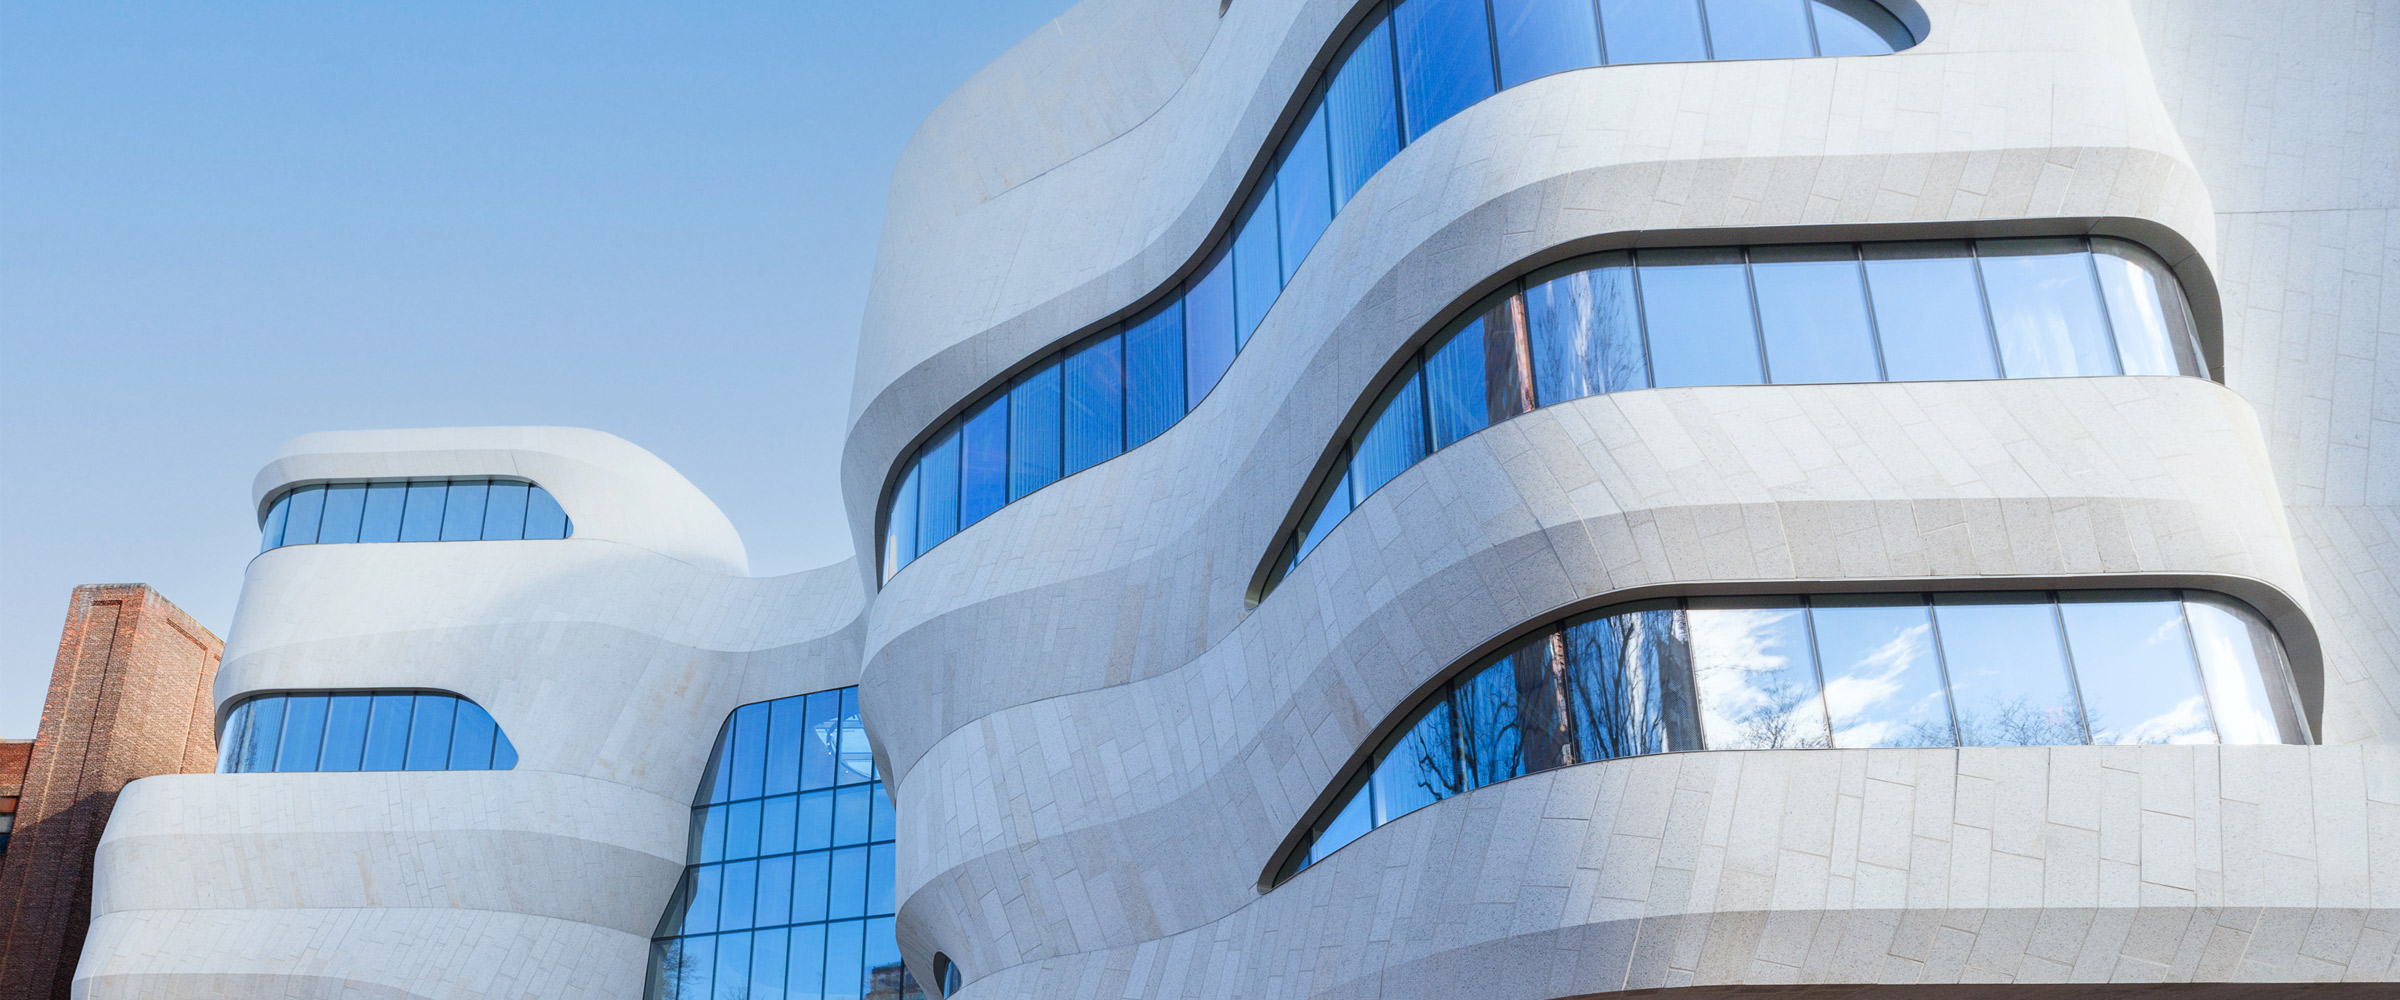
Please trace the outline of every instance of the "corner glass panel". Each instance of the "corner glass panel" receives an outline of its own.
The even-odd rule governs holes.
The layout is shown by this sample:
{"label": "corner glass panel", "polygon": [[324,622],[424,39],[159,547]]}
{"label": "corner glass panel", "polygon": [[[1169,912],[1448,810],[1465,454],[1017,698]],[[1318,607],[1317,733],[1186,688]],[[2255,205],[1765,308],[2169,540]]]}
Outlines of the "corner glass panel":
{"label": "corner glass panel", "polygon": [[1538,271],[1529,281],[1524,297],[1538,402],[1544,406],[1601,393],[1648,387],[1648,379],[1631,257],[1622,251],[1569,263],[1571,269],[1552,277]]}
{"label": "corner glass panel", "polygon": [[1434,700],[1403,732],[1376,764],[1371,781],[1374,821],[1377,826],[1464,791],[1467,787],[1459,769],[1456,731],[1448,698]]}
{"label": "corner glass panel", "polygon": [[291,500],[291,496],[288,492],[273,504],[262,524],[262,539],[260,553],[282,545]]}
{"label": "corner glass panel", "polygon": [[281,737],[286,699],[280,695],[252,699],[244,742],[236,756],[236,770],[240,772],[265,772],[274,770],[277,757],[276,751]]}
{"label": "corner glass panel", "polygon": [[2213,594],[2190,593],[2184,602],[2220,742],[2233,745],[2304,744],[2309,742],[2281,646],[2271,627],[2249,607]]}
{"label": "corner glass panel", "polygon": [[1667,751],[1670,713],[1662,702],[1673,687],[1660,676],[1661,653],[1666,651],[1668,663],[1679,662],[1685,651],[1666,649],[1671,616],[1679,615],[1668,601],[1626,607],[1615,613],[1574,618],[1560,630],[1560,640],[1568,669],[1563,696],[1574,724],[1577,760],[1592,761]]}
{"label": "corner glass panel", "polygon": [[1999,378],[2000,374],[1973,261],[1965,243],[1865,244],[1863,253],[1887,378],[1897,381]]}
{"label": "corner glass panel", "polygon": [[1525,774],[1514,672],[1510,664],[1502,660],[1458,681],[1452,688],[1452,704],[1460,750],[1460,774],[1470,787],[1482,787]]}
{"label": "corner glass panel", "polygon": [[486,710],[471,702],[461,701],[457,705],[447,768],[453,770],[487,770],[492,768],[493,745],[497,730],[496,723]]}
{"label": "corner glass panel", "polygon": [[2170,592],[2120,592],[2108,594],[2061,594],[2060,608],[2094,743],[2109,745],[2160,744],[2209,744],[2217,741],[2181,602]]}
{"label": "corner glass panel", "polygon": [[1822,748],[1829,745],[1825,709],[1821,701],[1805,611],[1796,598],[1692,598],[1688,603],[1688,627],[1705,742],[1709,749],[1775,749]]}
{"label": "corner glass panel", "polygon": [[2121,240],[2092,239],[2093,257],[2125,374],[2140,375],[2180,375],[2205,376],[2192,333],[2193,323],[2171,272],[2151,254]]}
{"label": "corner glass panel", "polygon": [[1136,447],[1153,439],[1182,418],[1186,411],[1185,347],[1181,303],[1171,301],[1129,327],[1124,335],[1126,375],[1126,447]]}
{"label": "corner glass panel", "polygon": [[1364,434],[1359,436],[1351,459],[1349,476],[1354,497],[1362,501],[1403,471],[1423,460],[1428,453],[1425,438],[1425,412],[1421,378],[1411,377],[1396,387],[1381,401]]}
{"label": "corner glass panel", "polygon": [[1929,609],[1921,597],[1828,595],[1811,598],[1811,621],[1820,661],[1832,731],[1832,745],[1839,748],[1943,747],[1956,745],[1948,696],[1944,687]]}
{"label": "corner glass panel", "polygon": [[1591,0],[1491,0],[1502,88],[1556,73],[1600,64],[1599,39]]}
{"label": "corner glass panel", "polygon": [[884,561],[886,579],[913,560],[918,550],[916,541],[918,526],[918,491],[919,467],[912,464],[894,495],[892,506],[887,515]]}
{"label": "corner glass panel", "polygon": [[480,540],[489,480],[452,480],[449,486],[449,495],[445,505],[440,539],[446,541]]}
{"label": "corner glass panel", "polygon": [[959,432],[953,429],[939,438],[924,451],[919,467],[917,548],[920,555],[956,533],[959,525],[961,462]]}
{"label": "corner glass panel", "polygon": [[962,527],[974,524],[1007,503],[1007,395],[1002,393],[966,418],[961,430],[962,478],[959,516]]}
{"label": "corner glass panel", "polygon": [[1745,270],[1739,250],[1661,250],[1640,253],[1637,270],[1655,384],[1660,387],[1757,384],[1764,381]]}
{"label": "corner glass panel", "polygon": [[1605,57],[1610,64],[1707,60],[1708,54],[1696,0],[1599,0],[1600,18],[1605,44]]}
{"label": "corner glass panel", "polygon": [[448,767],[448,752],[457,699],[446,696],[427,694],[416,696],[409,741],[406,770],[442,770]]}
{"label": "corner glass panel", "polygon": [[1481,313],[1486,367],[1487,421],[1494,424],[1529,411],[1538,405],[1525,303],[1523,296],[1494,296]]}
{"label": "corner glass panel", "polygon": [[323,749],[317,769],[328,772],[347,772],[361,770],[373,696],[361,693],[331,695],[328,705]]}
{"label": "corner glass panel", "polygon": [[2120,374],[2119,362],[2092,268],[2076,239],[2027,239],[1978,241],[1977,252],[2006,376],[2012,378]]}
{"label": "corner glass panel", "polygon": [[1423,369],[1430,418],[1433,449],[1438,450],[1488,426],[1482,323],[1478,318],[1462,329],[1454,332],[1427,354]]}
{"label": "corner glass panel", "polygon": [[360,769],[370,771],[394,771],[404,769],[415,698],[410,694],[380,693],[373,695],[364,758]]}
{"label": "corner glass panel", "polygon": [[520,540],[526,537],[525,532],[529,486],[521,482],[496,481],[491,484],[486,506],[481,535],[482,540]]}
{"label": "corner glass panel", "polygon": [[364,483],[348,483],[328,486],[324,492],[324,508],[318,538],[319,543],[353,543],[358,541],[367,491]]}
{"label": "corner glass panel", "polygon": [[1935,596],[1935,614],[1962,746],[2079,745],[2086,739],[2063,647],[2056,639],[2057,627],[2051,602],[2034,595],[1940,595]]}
{"label": "corner glass panel", "polygon": [[390,481],[371,484],[366,497],[358,541],[374,543],[397,542],[400,537],[401,524],[408,488],[405,482]]}
{"label": "corner glass panel", "polygon": [[1410,142],[1463,109],[1495,92],[1495,78],[1485,6],[1482,0],[1406,0],[1395,7],[1389,18],[1396,33],[1403,111]]}
{"label": "corner glass panel", "polygon": [[1828,57],[1890,54],[1916,44],[1912,34],[1901,21],[1875,0],[1811,0],[1811,12],[1820,56]]}
{"label": "corner glass panel", "polygon": [[1303,519],[1297,547],[1296,559],[1304,559],[1348,513],[1354,506],[1350,475],[1346,470],[1344,475],[1320,495],[1315,509]]}
{"label": "corner glass panel", "polygon": [[1271,185],[1258,193],[1239,224],[1232,251],[1236,307],[1235,346],[1238,352],[1280,295],[1282,268],[1278,245],[1275,195]]}
{"label": "corner glass panel", "polygon": [[1303,260],[1331,222],[1333,207],[1324,110],[1320,107],[1283,155],[1274,185],[1281,231],[1281,283],[1288,284]]}
{"label": "corner glass panel", "polygon": [[242,745],[247,738],[252,701],[245,701],[236,705],[229,713],[218,739],[219,758],[217,768],[217,773],[234,773],[238,771],[237,763]]}
{"label": "corner glass panel", "polygon": [[549,491],[536,485],[528,491],[525,539],[565,539],[571,535],[571,525],[564,511]]}
{"label": "corner glass panel", "polygon": [[1328,87],[1322,103],[1329,137],[1334,203],[1337,212],[1400,148],[1401,142],[1389,20],[1378,19],[1372,28],[1356,40]]}
{"label": "corner glass panel", "polygon": [[1057,480],[1060,476],[1061,409],[1062,399],[1060,366],[1054,364],[1041,369],[1018,384],[1010,391],[1009,497],[1012,502]]}
{"label": "corner glass panel", "polygon": [[1518,715],[1516,723],[1524,773],[1531,773],[1579,763],[1579,741],[1574,728],[1577,718],[1569,709],[1565,697],[1571,686],[1566,678],[1569,664],[1556,632],[1546,629],[1507,648],[1501,658],[1511,672]]}
{"label": "corner glass panel", "polygon": [[1370,798],[1363,786],[1352,793],[1346,804],[1336,812],[1314,839],[1309,859],[1312,863],[1363,835],[1373,827]]}
{"label": "corner glass panel", "polygon": [[1815,55],[1809,23],[1808,0],[1704,0],[1712,59],[1723,60],[1801,58]]}
{"label": "corner glass panel", "polygon": [[322,517],[325,494],[325,487],[318,485],[302,487],[291,492],[288,498],[290,502],[284,537],[284,545],[314,544],[318,538]]}
{"label": "corner glass panel", "polygon": [[1865,294],[1864,280],[1854,247],[1840,245],[1819,247],[1764,247],[1751,250],[1751,268],[1771,380],[1778,384],[1876,381],[1881,377]]}
{"label": "corner glass panel", "polygon": [[1069,356],[1062,365],[1065,393],[1064,473],[1071,474],[1122,453],[1124,446],[1124,363],[1122,339],[1111,336],[1090,345]]}
{"label": "corner glass panel", "polygon": [[399,541],[432,541],[441,539],[448,493],[448,484],[446,480],[408,482],[408,494]]}
{"label": "corner glass panel", "polygon": [[1236,354],[1234,292],[1231,256],[1222,254],[1187,284],[1182,301],[1184,311],[1187,390],[1187,406],[1197,406],[1221,378]]}
{"label": "corner glass panel", "polygon": [[285,701],[284,727],[276,754],[275,770],[282,772],[305,772],[317,770],[322,744],[328,697],[322,695],[289,696]]}

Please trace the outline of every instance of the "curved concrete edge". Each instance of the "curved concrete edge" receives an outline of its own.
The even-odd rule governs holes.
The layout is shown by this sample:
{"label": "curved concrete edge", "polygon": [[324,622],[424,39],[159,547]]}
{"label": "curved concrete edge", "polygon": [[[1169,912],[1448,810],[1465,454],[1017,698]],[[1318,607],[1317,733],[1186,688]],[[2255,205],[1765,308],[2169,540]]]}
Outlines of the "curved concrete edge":
{"label": "curved concrete edge", "polygon": [[76,1000],[182,1000],[194,997],[278,997],[296,1000],[436,1000],[440,998],[532,997],[610,1000],[639,995],[646,967],[649,939],[571,921],[479,910],[366,908],[291,910],[169,910],[96,915],[73,984]]}

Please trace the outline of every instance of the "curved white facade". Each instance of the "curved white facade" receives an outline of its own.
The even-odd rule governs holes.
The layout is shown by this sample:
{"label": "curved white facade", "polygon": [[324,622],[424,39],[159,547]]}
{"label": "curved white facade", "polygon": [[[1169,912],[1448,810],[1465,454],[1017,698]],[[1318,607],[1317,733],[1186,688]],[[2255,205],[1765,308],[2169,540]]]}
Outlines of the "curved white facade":
{"label": "curved white facade", "polygon": [[[1894,6],[1922,38],[1890,56],[1597,66],[1503,88],[1405,145],[1334,217],[1213,392],[1155,439],[995,510],[876,586],[873,558],[780,578],[750,578],[738,534],[709,500],[652,455],[606,434],[546,427],[344,432],[298,438],[259,474],[254,502],[301,482],[448,476],[516,476],[550,489],[575,523],[567,540],[286,546],[253,561],[218,681],[219,715],[251,693],[378,687],[455,692],[490,710],[523,757],[513,771],[175,776],[129,785],[103,843],[83,995],[642,996],[650,936],[683,868],[693,789],[734,706],[853,684],[899,814],[897,938],[913,970],[955,962],[966,997],[1556,997],[1636,988],[1789,984],[2394,981],[2400,941],[2400,585],[2400,342],[2384,318],[2400,112],[2384,82],[2400,41],[2351,12],[2224,2],[1926,0]],[[2147,587],[2216,590],[2254,606],[2279,632],[2319,745],[1709,751],[1601,760],[1499,782],[1404,815],[1277,885],[1277,868],[1412,702],[1520,629],[1578,610],[1654,596]],[[842,480],[858,551],[874,552],[893,470],[972,398],[1186,277],[1225,232],[1342,38],[1373,6],[1330,0],[1088,0],[961,87],[921,128],[897,168],[861,349]],[[1411,349],[1505,279],[1594,249],[2107,234],[2147,246],[2181,278],[2214,375],[1648,388],[1548,405],[1444,447],[1373,493],[1263,600],[1257,576],[1335,447]]]}

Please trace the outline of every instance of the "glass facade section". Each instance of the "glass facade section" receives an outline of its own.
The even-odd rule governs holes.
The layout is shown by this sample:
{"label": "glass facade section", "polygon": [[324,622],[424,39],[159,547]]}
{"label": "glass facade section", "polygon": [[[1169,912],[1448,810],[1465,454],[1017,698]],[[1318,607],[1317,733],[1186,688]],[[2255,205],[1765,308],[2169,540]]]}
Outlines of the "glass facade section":
{"label": "glass facade section", "polygon": [[492,717],[479,705],[457,696],[434,692],[396,691],[322,691],[259,695],[240,702],[229,712],[219,743],[218,773],[395,771],[400,770],[509,770],[517,764],[517,751]]}
{"label": "glass facade section", "polygon": [[2306,744],[2312,741],[2278,636],[2254,610],[2220,594],[2181,590],[1672,598],[1620,605],[1546,624],[1462,670],[1403,715],[1404,721],[1365,762],[1282,868],[1285,879],[1377,827],[1451,796],[1529,773],[1625,756],[1699,750],[2204,743]]}
{"label": "glass facade section", "polygon": [[[1141,310],[1145,318],[1094,333],[1092,340],[1124,334],[1124,369],[1107,400],[1061,385],[1062,365],[1081,354],[1073,347],[966,408],[979,413],[1009,397],[1006,502],[1012,502],[1062,477],[1152,439],[1197,406],[1227,370],[1342,207],[1406,144],[1496,90],[1560,72],[1609,64],[1685,60],[1887,54],[1916,44],[1907,27],[1871,0],[1518,0],[1402,0],[1377,5],[1349,36],[1224,237],[1190,278]],[[949,533],[921,531],[916,506],[932,494],[910,491],[947,428],[901,460],[887,487],[881,577],[886,580]],[[1531,408],[1530,380],[1486,377],[1494,421]],[[1179,355],[1184,384],[1179,399],[1158,390],[1159,358]],[[972,466],[955,525],[961,529],[991,512],[975,502]],[[1639,357],[1637,347],[1606,339],[1604,367]],[[1134,343],[1134,331],[1173,315],[1180,328],[1146,330],[1147,344]],[[1600,291],[1633,300],[1630,274],[1604,279],[1623,283]],[[1522,308],[1516,326],[1488,326],[1491,337],[1523,333]],[[1709,302],[1678,299],[1661,308],[1705,308]],[[1613,338],[1634,327],[1601,325],[1598,331]],[[1109,412],[1119,413],[1118,430],[1103,429]],[[1630,304],[1621,304],[1626,324],[1638,324]],[[1060,426],[1062,420],[1087,420],[1080,431]],[[1608,367],[1605,381],[1627,375]],[[1724,39],[1712,54],[1712,32]]]}
{"label": "glass facade section", "polygon": [[[1339,473],[1343,482],[1310,500],[1310,514],[1278,545],[1262,589],[1270,592],[1340,517],[1408,466],[1472,433],[1527,410],[1603,393],[1651,387],[2111,375],[2122,371],[2205,377],[2182,291],[2158,259],[2128,243],[2063,239],[1611,251],[1537,270],[1477,307],[1410,357],[1383,393],[1392,394],[1342,444],[1355,458]],[[1427,435],[1408,449],[1396,449],[1386,412],[1396,406],[1424,407]],[[1986,307],[1986,285],[2001,289]],[[2003,344],[2018,345],[2003,365]]]}
{"label": "glass facade section", "polygon": [[892,924],[895,819],[859,724],[855,687],[745,705],[734,711],[721,732],[693,803],[686,871],[654,933],[646,996],[652,1000],[714,1000],[721,997],[803,997],[815,1000],[921,1000],[925,995],[901,963]]}
{"label": "glass facade section", "polygon": [[547,489],[523,481],[480,477],[307,484],[289,489],[272,504],[262,526],[261,552],[290,545],[368,542],[559,539],[572,536],[572,523]]}

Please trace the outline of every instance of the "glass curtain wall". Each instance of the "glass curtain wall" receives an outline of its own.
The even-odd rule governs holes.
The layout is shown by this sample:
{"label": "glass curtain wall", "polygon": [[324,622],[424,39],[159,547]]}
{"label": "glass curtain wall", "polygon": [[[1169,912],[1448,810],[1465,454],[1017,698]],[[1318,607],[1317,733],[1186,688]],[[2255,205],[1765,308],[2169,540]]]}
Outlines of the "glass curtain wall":
{"label": "glass curtain wall", "polygon": [[654,1000],[740,1000],[762,996],[814,1000],[921,1000],[925,995],[901,962],[894,934],[894,816],[859,721],[856,687],[746,705],[736,710],[723,728],[693,803],[686,873],[655,931],[646,996]]}
{"label": "glass curtain wall", "polygon": [[1221,377],[1336,214],[1402,146],[1495,91],[1565,70],[1626,63],[1889,54],[1916,44],[1908,28],[1874,0],[1601,0],[1404,0],[1379,6],[1348,38],[1222,243],[1193,276],[1133,319],[1075,344],[977,401],[902,462],[885,503],[881,573],[885,581],[915,558],[1009,502],[1154,438],[1200,402]]}
{"label": "glass curtain wall", "polygon": [[2278,636],[2252,608],[2221,595],[2201,591],[2116,590],[1667,599],[1620,605],[1548,624],[1460,672],[1409,712],[1284,866],[1286,878],[1384,823],[1453,795],[1530,772],[1633,755],[1699,750],[2187,744],[2307,744],[2312,738]]}
{"label": "glass curtain wall", "polygon": [[1580,258],[1532,273],[1476,306],[1411,358],[1343,446],[1295,529],[1278,543],[1262,598],[1359,503],[1406,468],[1471,433],[1537,407],[1603,393],[1653,387],[2012,378],[2127,374],[2206,376],[2182,287],[2160,259],[2124,240],[2063,238],[1620,251]]}
{"label": "glass curtain wall", "polygon": [[220,740],[219,773],[480,770],[510,770],[518,763],[517,751],[489,713],[470,700],[438,692],[401,690],[342,690],[273,694],[250,698],[233,707]]}
{"label": "glass curtain wall", "polygon": [[522,480],[480,477],[472,478],[388,480],[310,484],[287,490],[271,507],[262,527],[261,551],[289,545],[369,542],[561,539],[572,535],[572,522],[547,489]]}

